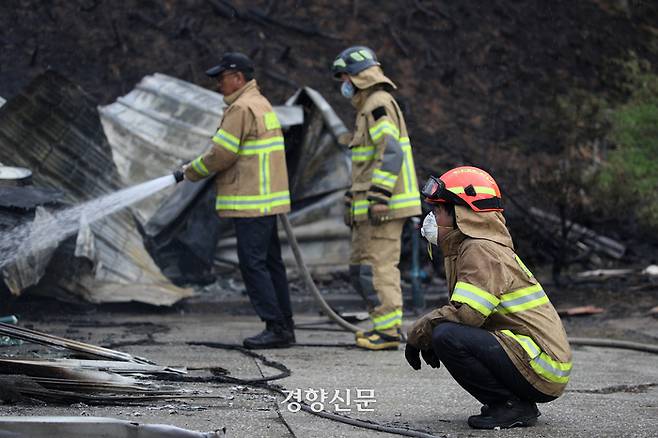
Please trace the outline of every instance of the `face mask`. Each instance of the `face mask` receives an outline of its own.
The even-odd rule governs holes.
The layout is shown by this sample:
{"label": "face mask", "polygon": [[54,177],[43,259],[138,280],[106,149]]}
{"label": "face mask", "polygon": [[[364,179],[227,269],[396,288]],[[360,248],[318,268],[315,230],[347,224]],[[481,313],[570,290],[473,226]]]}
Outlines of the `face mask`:
{"label": "face mask", "polygon": [[341,93],[343,97],[348,98],[348,99],[353,97],[355,93],[355,88],[351,81],[343,81],[341,85]]}
{"label": "face mask", "polygon": [[431,212],[425,216],[421,230],[421,235],[430,243],[438,246],[438,228],[435,217],[433,212]]}

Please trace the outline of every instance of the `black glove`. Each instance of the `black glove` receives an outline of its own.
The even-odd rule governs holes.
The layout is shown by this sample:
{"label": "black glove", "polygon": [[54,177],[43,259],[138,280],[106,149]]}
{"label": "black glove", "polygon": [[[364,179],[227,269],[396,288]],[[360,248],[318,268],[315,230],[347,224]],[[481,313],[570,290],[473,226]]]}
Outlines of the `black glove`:
{"label": "black glove", "polygon": [[415,370],[421,369],[420,355],[422,354],[422,356],[426,364],[433,368],[440,368],[440,362],[438,358],[432,349],[426,350],[421,350],[407,343],[405,350],[405,357],[410,366]]}
{"label": "black glove", "polygon": [[440,361],[436,355],[434,351],[435,350],[429,349],[431,350],[422,350],[421,353],[423,358],[427,365],[431,366],[433,368],[439,368],[440,366]]}
{"label": "black glove", "polygon": [[421,368],[420,355],[420,350],[413,346],[407,343],[405,349],[405,356],[406,360],[411,367],[415,370],[419,370]]}
{"label": "black glove", "polygon": [[173,172],[173,175],[175,179],[176,183],[178,183],[184,180],[184,174],[183,170],[179,168]]}

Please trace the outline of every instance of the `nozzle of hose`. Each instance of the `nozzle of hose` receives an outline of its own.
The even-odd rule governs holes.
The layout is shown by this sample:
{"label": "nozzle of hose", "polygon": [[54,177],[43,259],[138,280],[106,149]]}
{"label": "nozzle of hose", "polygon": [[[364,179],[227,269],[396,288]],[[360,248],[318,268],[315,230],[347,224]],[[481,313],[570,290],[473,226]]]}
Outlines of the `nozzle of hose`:
{"label": "nozzle of hose", "polygon": [[179,168],[173,172],[173,175],[175,179],[176,183],[178,183],[184,180],[184,174],[183,170]]}

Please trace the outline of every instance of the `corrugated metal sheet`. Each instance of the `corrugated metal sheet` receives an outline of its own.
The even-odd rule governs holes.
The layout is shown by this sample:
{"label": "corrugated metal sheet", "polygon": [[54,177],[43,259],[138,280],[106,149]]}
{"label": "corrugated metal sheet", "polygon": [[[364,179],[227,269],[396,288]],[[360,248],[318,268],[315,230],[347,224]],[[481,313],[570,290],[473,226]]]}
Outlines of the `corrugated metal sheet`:
{"label": "corrugated metal sheet", "polygon": [[51,204],[56,205],[61,201],[63,194],[58,190],[42,188],[31,186],[5,187],[0,187],[0,211],[7,211],[16,209],[21,210],[32,210],[39,206]]}
{"label": "corrugated metal sheet", "polygon": [[[328,103],[316,90],[306,87],[297,91],[284,105],[274,107],[284,128],[292,205],[291,222],[302,236],[302,248],[310,265],[334,265],[345,261],[349,254],[349,229],[342,224],[343,193],[350,183],[350,161],[347,148],[338,144],[337,138],[346,133],[347,129]],[[225,107],[222,95],[181,80],[157,73],[143,78],[131,92],[109,105],[99,108],[102,123],[123,181],[133,183],[159,176],[202,153],[217,128]],[[229,238],[216,245],[217,238],[233,234],[230,221],[216,219],[211,193],[213,185],[206,181],[197,184],[185,181],[138,206],[137,213],[144,224],[148,248],[169,277],[184,281],[194,281],[203,275],[196,271],[209,272],[215,253],[224,260],[235,258],[234,239]],[[290,252],[284,246],[284,256]],[[286,261],[293,262],[292,255]]]}
{"label": "corrugated metal sheet", "polygon": [[[204,151],[217,128],[225,107],[222,95],[182,80],[156,73],[143,78],[129,94],[118,98],[116,102],[99,108],[102,125],[113,151],[114,159],[123,182],[128,186],[161,176],[184,162],[195,158]],[[163,199],[171,194],[171,189],[154,196],[134,208],[139,219],[143,224],[150,218]],[[303,123],[303,113],[300,107],[294,106],[279,107],[274,108],[284,127]]]}
{"label": "corrugated metal sheet", "polygon": [[[349,256],[350,246],[350,231],[343,223],[343,194],[350,182],[350,161],[347,148],[338,144],[337,138],[346,133],[347,129],[324,98],[313,89],[303,88],[287,101],[287,105],[302,106],[305,117],[304,123],[285,130],[286,158],[289,176],[292,205],[291,221],[300,240],[307,264],[316,268],[344,265]],[[184,181],[176,186],[173,193],[167,198],[145,226],[146,240],[152,253],[160,265],[172,278],[185,278],[188,282],[203,276],[193,274],[197,270],[207,271],[212,264],[214,254],[221,260],[236,261],[235,239],[230,237],[233,231],[230,220],[217,220],[214,207],[213,184],[206,180],[198,183]],[[284,243],[283,250],[284,260],[292,267],[295,262],[290,251]],[[225,238],[217,246],[217,239],[221,237]],[[188,262],[193,260],[192,267]]]}
{"label": "corrugated metal sheet", "polygon": [[[111,149],[105,138],[94,102],[82,89],[56,73],[49,71],[37,78],[17,96],[9,100],[0,110],[0,161],[6,164],[30,168],[33,172],[34,186],[61,190],[64,195],[64,201],[75,204],[112,192],[122,187],[112,156]],[[59,289],[82,297],[90,302],[114,302],[139,301],[152,304],[169,305],[190,294],[190,290],[176,287],[164,277],[144,247],[130,211],[123,211],[91,225],[97,258],[90,268],[89,261],[80,261],[80,265],[69,269],[69,275],[58,276],[57,283]],[[41,288],[50,294],[53,285]]]}

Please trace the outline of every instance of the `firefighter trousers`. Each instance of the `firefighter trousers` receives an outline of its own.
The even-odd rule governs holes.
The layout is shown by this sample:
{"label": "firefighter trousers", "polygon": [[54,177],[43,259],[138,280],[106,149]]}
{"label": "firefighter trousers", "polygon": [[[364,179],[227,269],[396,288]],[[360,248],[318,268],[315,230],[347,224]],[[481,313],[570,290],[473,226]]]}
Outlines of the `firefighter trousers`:
{"label": "firefighter trousers", "polygon": [[285,325],[292,317],[292,312],[285,266],[281,257],[281,251],[277,228],[277,219],[276,215],[259,217],[243,218],[233,218],[237,239],[237,247],[240,270],[252,305],[258,315],[263,321],[276,323]]}
{"label": "firefighter trousers", "polygon": [[[400,282],[400,273],[398,266],[400,258],[402,229],[407,218],[401,218],[387,221],[380,225],[372,225],[367,221],[355,222],[352,229],[352,242],[350,262],[350,278],[353,286],[369,305],[369,311],[375,329],[384,331],[400,328],[402,321],[402,307],[403,303]],[[379,302],[376,306],[370,302],[367,297],[371,293],[376,293]]]}
{"label": "firefighter trousers", "polygon": [[442,322],[435,327],[432,334],[432,345],[436,355],[459,385],[472,395],[482,404],[493,405],[516,399],[537,403],[543,403],[551,401],[557,398],[542,393],[532,386],[517,369],[503,348],[492,333],[484,329],[451,322]]}

